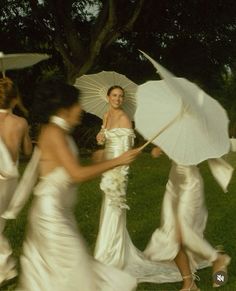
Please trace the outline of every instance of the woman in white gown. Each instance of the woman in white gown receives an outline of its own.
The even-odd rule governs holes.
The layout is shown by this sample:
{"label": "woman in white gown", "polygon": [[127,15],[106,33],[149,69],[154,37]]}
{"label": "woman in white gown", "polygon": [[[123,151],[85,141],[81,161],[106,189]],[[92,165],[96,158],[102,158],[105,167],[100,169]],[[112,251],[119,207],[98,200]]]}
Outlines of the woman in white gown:
{"label": "woman in white gown", "polygon": [[[207,220],[207,210],[205,204],[203,185],[202,177],[197,166],[188,166],[178,165],[172,161],[172,166],[170,172],[163,201],[162,209],[161,224],[160,228],[156,229],[151,238],[144,252],[147,257],[154,261],[174,261],[178,267],[183,278],[183,284],[182,291],[199,290],[194,281],[194,275],[192,275],[198,268],[213,265],[213,274],[218,271],[227,271],[226,268],[230,261],[230,257],[225,254],[221,254],[208,243],[204,238],[204,232]],[[160,149],[156,147],[152,152],[153,156],[156,157],[160,154]],[[213,287],[220,287],[214,283]]]}
{"label": "woman in white gown", "polygon": [[[99,231],[97,238],[95,249],[95,258],[100,261],[108,265],[114,266],[126,271],[137,278],[138,282],[149,282],[160,283],[181,281],[181,277],[176,266],[167,263],[157,263],[149,261],[140,250],[135,247],[132,242],[126,227],[126,210],[129,208],[126,202],[126,196],[129,166],[122,166],[109,171],[103,174],[100,185],[101,189],[104,193],[101,211]],[[113,86],[108,91],[107,95],[110,106],[109,112],[105,114],[102,129],[97,136],[97,140],[99,144],[105,143],[104,159],[109,160],[114,158],[132,148],[135,137],[131,122],[121,107],[124,99],[124,90],[118,86]]]}
{"label": "woman in white gown", "polygon": [[116,166],[127,164],[133,161],[138,152],[137,150],[130,151],[115,159],[98,164],[85,167],[81,167],[76,157],[77,153],[76,147],[69,135],[70,128],[78,124],[81,108],[78,102],[78,90],[72,86],[56,81],[40,85],[36,95],[36,102],[37,110],[46,124],[42,129],[39,138],[37,147],[18,188],[4,217],[14,218],[27,198],[32,187],[39,174],[39,181],[34,190],[34,197],[28,219],[28,228],[21,258],[21,273],[17,290],[38,291],[120,291],[130,291],[135,289],[136,281],[132,276],[115,268],[109,267],[97,262],[90,257],[86,249],[83,239],[79,233],[73,213],[73,208],[76,202],[76,183],[88,180]]}
{"label": "woman in white gown", "polygon": [[28,133],[28,126],[27,122],[24,118],[17,116],[10,111],[17,105],[19,100],[18,91],[13,81],[8,78],[1,78],[0,81],[0,285],[5,284],[7,280],[11,279],[17,275],[15,261],[12,256],[12,250],[8,241],[3,232],[7,221],[1,216],[7,208],[16,188],[18,181],[18,158],[19,152],[22,146],[23,153],[29,155],[32,149],[32,145]]}

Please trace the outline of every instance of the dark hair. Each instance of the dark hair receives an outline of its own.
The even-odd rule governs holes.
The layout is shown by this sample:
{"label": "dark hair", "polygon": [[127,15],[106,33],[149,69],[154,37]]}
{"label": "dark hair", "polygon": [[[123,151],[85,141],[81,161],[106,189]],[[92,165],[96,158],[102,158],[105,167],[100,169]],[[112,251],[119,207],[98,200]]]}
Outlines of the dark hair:
{"label": "dark hair", "polygon": [[11,103],[13,100],[18,98],[18,91],[17,87],[12,80],[6,77],[2,78],[0,78],[0,108],[5,109],[6,109],[10,108],[11,104]]}
{"label": "dark hair", "polygon": [[36,88],[34,96],[34,100],[32,114],[32,118],[34,122],[41,123],[48,123],[50,116],[56,114],[59,109],[66,108],[70,108],[79,101],[79,90],[73,86],[60,81],[54,80],[46,81],[42,83]]}
{"label": "dark hair", "polygon": [[121,86],[117,85],[114,85],[110,87],[107,92],[107,96],[109,96],[111,94],[112,90],[117,89],[118,89],[122,90],[123,94],[124,95],[125,95],[125,91],[124,90]]}

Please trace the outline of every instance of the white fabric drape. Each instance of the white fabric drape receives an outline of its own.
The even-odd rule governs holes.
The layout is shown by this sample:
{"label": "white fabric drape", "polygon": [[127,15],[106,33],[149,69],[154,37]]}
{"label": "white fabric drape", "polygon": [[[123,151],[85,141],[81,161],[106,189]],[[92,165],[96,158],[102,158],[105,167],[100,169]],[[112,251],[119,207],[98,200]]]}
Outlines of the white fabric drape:
{"label": "white fabric drape", "polygon": [[15,261],[12,256],[12,250],[9,243],[7,239],[3,233],[6,224],[6,220],[1,216],[7,208],[16,188],[18,180],[18,174],[17,163],[14,163],[8,150],[1,138],[0,139],[0,283],[6,280],[8,280],[16,276],[17,274]]}

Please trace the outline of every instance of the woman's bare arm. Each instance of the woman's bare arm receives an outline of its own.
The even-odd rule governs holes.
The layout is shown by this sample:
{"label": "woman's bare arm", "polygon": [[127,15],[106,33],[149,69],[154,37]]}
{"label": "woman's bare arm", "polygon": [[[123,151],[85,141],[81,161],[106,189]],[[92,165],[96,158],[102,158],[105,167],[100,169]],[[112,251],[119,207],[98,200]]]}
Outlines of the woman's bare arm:
{"label": "woman's bare arm", "polygon": [[24,124],[23,127],[24,125],[23,138],[22,145],[23,149],[23,153],[26,155],[30,155],[32,151],[32,143],[31,139],[29,135],[29,128],[28,124],[26,120],[24,120]]}
{"label": "woman's bare arm", "polygon": [[131,163],[139,153],[137,149],[129,151],[118,157],[114,159],[107,161],[88,166],[81,166],[78,160],[74,156],[70,149],[64,133],[61,129],[54,127],[49,129],[48,129],[46,133],[44,134],[44,138],[47,138],[47,143],[49,147],[50,152],[53,158],[58,165],[64,167],[75,182],[81,182],[89,180],[94,178],[98,176],[104,172],[118,166]]}

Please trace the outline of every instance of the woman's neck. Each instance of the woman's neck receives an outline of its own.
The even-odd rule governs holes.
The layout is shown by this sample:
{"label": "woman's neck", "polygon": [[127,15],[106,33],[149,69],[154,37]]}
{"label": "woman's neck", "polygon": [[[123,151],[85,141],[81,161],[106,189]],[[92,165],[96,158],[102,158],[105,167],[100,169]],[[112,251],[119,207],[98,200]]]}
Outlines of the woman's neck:
{"label": "woman's neck", "polygon": [[110,107],[108,113],[109,114],[113,115],[117,115],[121,113],[123,110],[120,108],[116,108]]}

